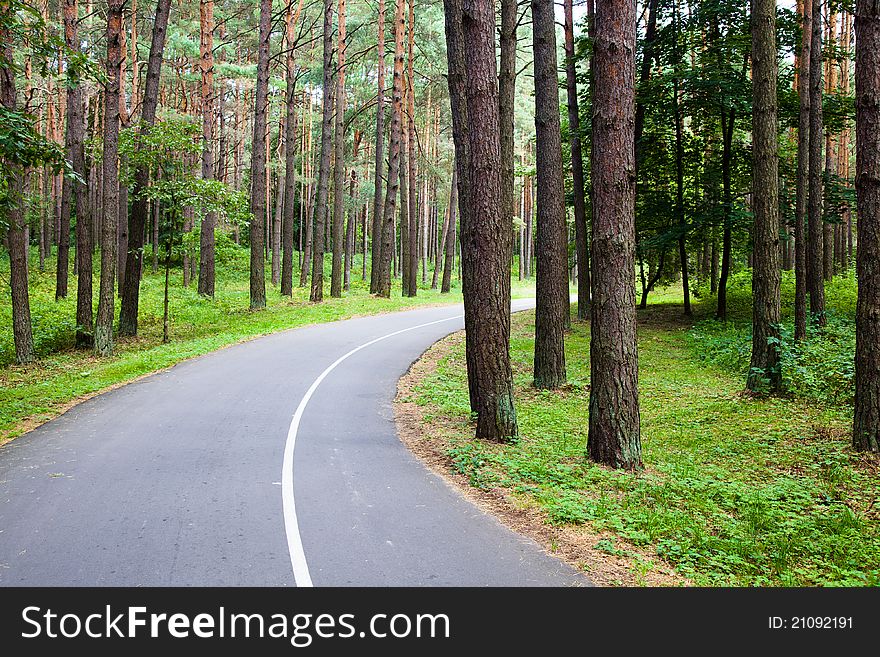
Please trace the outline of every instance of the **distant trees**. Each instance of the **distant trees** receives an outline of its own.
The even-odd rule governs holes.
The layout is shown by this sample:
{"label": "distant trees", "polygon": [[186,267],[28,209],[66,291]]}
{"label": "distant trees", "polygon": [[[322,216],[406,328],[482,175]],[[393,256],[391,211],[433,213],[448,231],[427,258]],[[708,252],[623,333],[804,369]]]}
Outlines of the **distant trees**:
{"label": "distant trees", "polygon": [[862,451],[880,452],[880,5],[872,0],[857,0],[855,21],[856,41],[856,64],[855,69],[856,91],[856,186],[858,209],[858,247],[857,270],[859,286],[856,316],[855,397],[853,440],[854,449]]}

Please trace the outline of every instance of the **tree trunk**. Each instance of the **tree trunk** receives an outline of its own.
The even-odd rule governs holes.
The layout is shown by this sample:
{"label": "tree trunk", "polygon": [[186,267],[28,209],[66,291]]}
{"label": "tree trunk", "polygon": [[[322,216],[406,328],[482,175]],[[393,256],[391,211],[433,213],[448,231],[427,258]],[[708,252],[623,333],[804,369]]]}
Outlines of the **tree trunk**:
{"label": "tree trunk", "polygon": [[334,93],[332,52],[333,54],[333,0],[324,0],[323,49],[323,105],[321,139],[321,151],[317,189],[317,198],[313,208],[313,219],[314,229],[312,248],[312,271],[310,297],[311,302],[321,302],[323,298],[323,273],[330,167],[333,127]]}
{"label": "tree trunk", "polygon": [[856,38],[856,175],[858,248],[857,253],[858,296],[856,322],[855,388],[855,404],[853,434],[854,449],[861,451],[880,452],[880,5],[874,0],[857,0],[855,24]]}
{"label": "tree trunk", "polygon": [[404,14],[404,0],[396,0],[394,23],[394,39],[395,43],[392,94],[392,112],[389,151],[389,161],[386,193],[383,212],[381,236],[380,265],[376,294],[388,298],[391,292],[392,267],[395,250],[395,215],[398,191],[400,186],[400,170],[403,100],[404,48],[405,19]]}
{"label": "tree trunk", "polygon": [[344,116],[346,99],[345,92],[345,45],[346,31],[345,20],[346,0],[338,0],[338,35],[335,128],[335,158],[332,238],[333,249],[331,275],[331,297],[337,298],[341,297],[344,283],[343,259],[345,246],[345,193],[346,171],[344,155]]}
{"label": "tree trunk", "polygon": [[634,469],[642,467],[641,459],[635,297],[635,240],[634,67],[636,27],[636,0],[608,0],[597,4],[595,20],[592,167],[593,236],[592,251],[594,305],[599,311],[591,314],[591,376],[588,451],[592,460],[612,467]]}
{"label": "tree trunk", "polygon": [[[675,208],[678,222],[679,235],[678,239],[679,253],[679,259],[681,270],[684,313],[686,317],[692,317],[692,311],[690,297],[688,259],[686,240],[688,229],[685,212],[684,197],[684,157],[683,134],[683,120],[680,99],[680,80],[676,72],[673,79],[673,109],[675,132],[676,192],[676,204]],[[678,48],[680,31],[678,9],[677,2],[673,9],[674,34],[673,57],[677,62],[679,57]]]}
{"label": "tree trunk", "polygon": [[[200,0],[200,54],[202,121],[202,178],[208,180],[214,178],[213,150],[214,146],[213,128],[214,116],[214,58],[213,54],[214,0]],[[208,211],[202,219],[200,238],[198,293],[213,298],[215,291],[215,232],[216,214]]]}
{"label": "tree trunk", "polygon": [[308,283],[308,274],[311,263],[311,253],[314,231],[313,198],[312,167],[312,146],[313,138],[312,134],[313,108],[312,97],[307,88],[306,95],[308,120],[306,147],[306,153],[303,159],[303,170],[307,173],[303,177],[309,179],[304,196],[307,206],[304,210],[305,230],[300,230],[300,239],[305,241],[301,249],[300,287],[305,287]]}
{"label": "tree trunk", "polygon": [[[126,277],[122,295],[119,323],[120,335],[133,336],[137,334],[138,323],[139,289],[141,279],[145,228],[147,223],[148,203],[144,193],[149,183],[150,173],[148,167],[140,167],[135,171],[133,193],[134,200],[129,219],[129,246],[126,258],[126,270],[131,274]],[[157,0],[156,10],[150,50],[145,81],[141,114],[141,131],[147,131],[154,123],[159,97],[159,87],[162,61],[170,10],[171,0]],[[158,267],[158,221],[154,221],[153,253],[153,268],[154,274]],[[80,260],[81,278],[84,261]]]}
{"label": "tree trunk", "polygon": [[[77,227],[86,221],[81,221],[80,206],[79,199],[87,193],[84,185],[68,176],[63,176],[62,187],[56,277],[56,300],[68,297],[68,281],[71,209],[73,198],[76,198]],[[78,81],[67,88],[67,127],[65,135],[65,152],[72,168],[79,178],[84,176],[84,165],[82,151],[83,124],[81,83]],[[66,46],[74,53],[78,52],[80,47],[78,32],[78,9],[77,0],[65,0],[63,8],[63,20]]]}
{"label": "tree trunk", "polygon": [[[32,362],[35,356],[29,299],[28,266],[28,246],[27,229],[21,201],[24,190],[22,167],[12,162],[3,162],[10,200],[7,216],[8,223],[7,239],[10,261],[10,280],[14,342],[16,363],[21,364]],[[4,0],[0,5],[0,43],[3,49],[0,65],[0,102],[5,109],[15,111],[17,105],[14,69],[8,63],[14,62],[12,42],[6,22],[10,19],[11,9],[8,0]]]}
{"label": "tree trunk", "polygon": [[473,327],[478,310],[474,304],[474,296],[468,292],[474,278],[471,272],[471,249],[464,247],[471,215],[470,200],[471,192],[467,92],[466,81],[467,73],[465,64],[467,53],[463,34],[462,15],[462,0],[444,0],[445,30],[447,49],[448,74],[447,78],[451,109],[455,158],[455,177],[461,235],[459,239],[461,254],[459,261],[459,275],[462,286],[464,312],[466,363],[468,375],[469,401],[471,412],[476,414],[478,407],[478,381],[475,374],[477,353],[476,333]]}
{"label": "tree trunk", "polygon": [[264,309],[266,305],[265,272],[265,220],[267,208],[266,198],[267,190],[265,175],[267,164],[266,146],[267,140],[268,87],[269,79],[269,53],[272,11],[271,0],[260,0],[259,37],[255,91],[255,108],[251,163],[251,209],[253,216],[250,225],[250,310]]}
{"label": "tree trunk", "polygon": [[564,0],[566,73],[567,102],[572,175],[577,263],[577,319],[584,321],[589,318],[590,296],[589,235],[587,226],[584,167],[577,91],[576,64],[574,46],[573,0]]}
{"label": "tree trunk", "polygon": [[499,83],[499,104],[502,188],[501,194],[502,224],[505,251],[509,254],[507,258],[512,259],[514,217],[516,213],[514,188],[515,182],[515,154],[514,131],[516,96],[517,54],[518,0],[501,0]]}
{"label": "tree trunk", "polygon": [[823,87],[822,78],[822,32],[823,28],[822,11],[822,0],[813,0],[812,15],[812,37],[810,67],[810,93],[811,97],[810,110],[809,205],[809,229],[807,255],[807,277],[810,302],[810,312],[813,322],[820,326],[826,325],[824,290],[823,267],[824,258],[823,254],[824,236],[822,213],[823,188],[822,179],[822,145],[823,139],[822,96]]}
{"label": "tree trunk", "polygon": [[566,383],[566,373],[564,341],[565,319],[569,312],[567,270],[568,256],[562,163],[554,9],[553,0],[532,0],[535,101],[537,203],[538,224],[537,229],[537,266],[535,332],[534,385],[538,388],[555,389]]}
{"label": "tree trunk", "polygon": [[385,31],[384,27],[385,13],[385,0],[379,0],[377,30],[378,34],[377,41],[378,45],[377,54],[377,102],[375,158],[371,255],[371,275],[370,292],[376,294],[378,290],[381,273],[380,265],[381,257],[383,224],[382,209],[382,169],[384,165],[384,140],[385,84]]}
{"label": "tree trunk", "polygon": [[777,96],[776,0],[752,0],[752,68],[753,90],[752,131],[753,138],[752,193],[752,207],[754,215],[753,242],[753,338],[751,364],[746,387],[754,392],[768,388],[773,393],[781,389],[781,376],[778,343],[779,339],[780,303],[778,172]]}
{"label": "tree trunk", "polygon": [[120,122],[120,87],[121,29],[123,0],[109,0],[106,35],[107,53],[103,140],[103,209],[101,251],[101,267],[98,308],[95,325],[94,352],[100,356],[111,356],[113,352],[113,329],[118,237],[117,228],[119,216],[118,142]]}
{"label": "tree trunk", "polygon": [[467,112],[469,182],[468,217],[480,217],[480,222],[468,221],[463,227],[462,251],[468,251],[469,266],[462,270],[466,278],[465,293],[471,301],[465,304],[465,315],[476,312],[470,323],[476,350],[470,374],[476,382],[476,437],[500,441],[515,437],[518,432],[513,396],[512,373],[509,354],[510,316],[510,257],[506,249],[510,227],[505,224],[501,209],[501,176],[498,83],[495,53],[495,17],[492,0],[469,0],[461,15],[464,51],[467,55],[464,64]]}
{"label": "tree trunk", "polygon": [[408,30],[407,91],[408,167],[407,175],[408,179],[408,259],[404,264],[408,269],[408,279],[409,285],[405,295],[409,297],[416,297],[418,288],[419,240],[418,181],[418,141],[415,120],[414,84],[413,73],[414,41],[414,0],[408,0],[409,12]]}
{"label": "tree trunk", "polygon": [[806,223],[808,214],[808,207],[810,179],[810,153],[811,105],[810,82],[812,40],[812,0],[802,0],[802,40],[799,61],[798,79],[799,111],[798,133],[795,235],[795,316],[794,339],[798,342],[806,337],[806,302],[808,286],[807,265]]}
{"label": "tree trunk", "polygon": [[[286,189],[285,198],[287,199],[283,209],[282,235],[281,296],[292,296],[293,276],[293,258],[294,226],[296,215],[296,205],[294,201],[296,192],[296,137],[297,123],[295,83],[296,85],[295,52],[296,39],[295,28],[302,8],[302,0],[299,0],[295,13],[291,11],[293,6],[292,1],[288,6],[286,18],[286,39],[287,55],[286,62],[287,82],[285,140],[286,144],[285,157],[285,178],[283,183]],[[304,203],[300,198],[300,204]]]}
{"label": "tree trunk", "polygon": [[456,163],[453,170],[451,190],[449,202],[448,219],[448,229],[444,234],[444,256],[443,273],[441,287],[441,294],[450,292],[452,275],[454,253],[455,249],[456,219],[456,210],[459,205],[458,198],[458,168]]}

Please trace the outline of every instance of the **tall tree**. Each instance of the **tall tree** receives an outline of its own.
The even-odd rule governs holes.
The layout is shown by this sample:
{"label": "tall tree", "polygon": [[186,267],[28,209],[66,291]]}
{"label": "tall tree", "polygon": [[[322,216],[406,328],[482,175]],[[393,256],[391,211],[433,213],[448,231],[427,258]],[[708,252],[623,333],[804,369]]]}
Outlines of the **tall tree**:
{"label": "tall tree", "polygon": [[382,223],[379,278],[376,293],[383,297],[390,297],[392,270],[392,261],[395,249],[395,215],[398,192],[400,188],[400,169],[402,133],[405,19],[404,12],[405,0],[396,0],[394,22],[394,60],[392,90],[392,108],[390,132],[388,173]]}
{"label": "tall tree", "polygon": [[[129,216],[128,245],[126,268],[129,275],[125,278],[121,302],[119,325],[120,335],[137,335],[139,298],[145,232],[149,207],[146,192],[150,179],[150,169],[144,165],[135,170],[134,177],[132,210]],[[140,134],[144,135],[154,123],[159,100],[161,70],[170,12],[171,0],[157,0],[145,81],[141,113]],[[153,231],[154,237],[154,270],[158,251],[158,222],[154,221]],[[86,263],[80,260],[80,284],[82,284],[83,269]],[[80,324],[78,309],[78,324]],[[77,249],[79,255],[79,241]]]}
{"label": "tall tree", "polygon": [[346,99],[345,94],[345,53],[346,25],[345,21],[346,5],[345,0],[338,0],[338,35],[335,128],[335,155],[332,239],[331,297],[341,297],[343,285],[343,254],[345,247],[345,236],[344,232],[346,167],[344,155],[345,125],[344,116]]}
{"label": "tall tree", "polygon": [[312,269],[310,299],[313,303],[323,301],[323,275],[330,167],[333,127],[334,93],[332,52],[333,54],[333,0],[324,0],[323,47],[323,99],[320,159],[316,201],[313,206],[313,216]]}
{"label": "tall tree", "polygon": [[379,0],[377,24],[377,98],[374,185],[372,225],[371,262],[371,273],[370,292],[376,294],[378,290],[381,273],[380,266],[381,257],[383,224],[382,217],[382,169],[384,165],[384,137],[385,129],[384,125],[385,103],[385,0]]}
{"label": "tall tree", "polygon": [[499,80],[499,106],[502,186],[501,194],[504,248],[512,260],[513,230],[513,220],[516,213],[514,193],[515,175],[514,122],[515,118],[517,46],[518,4],[517,0],[501,0]]}
{"label": "tall tree", "polygon": [[113,329],[118,237],[119,206],[118,145],[120,122],[120,64],[123,53],[121,47],[121,36],[123,0],[108,0],[106,39],[107,47],[104,117],[102,177],[103,181],[103,212],[101,242],[101,264],[98,307],[95,325],[94,348],[96,355],[109,356],[113,354]]}
{"label": "tall tree", "polygon": [[302,6],[302,0],[298,0],[295,11],[292,0],[288,4],[286,16],[286,76],[287,88],[286,92],[285,153],[285,177],[284,181],[286,202],[283,209],[282,234],[281,295],[292,296],[293,278],[293,262],[294,228],[296,213],[296,204],[294,200],[296,192],[296,151],[295,147],[297,128],[296,79],[295,52],[297,39],[295,32]]}
{"label": "tall tree", "polygon": [[752,32],[752,67],[753,89],[752,131],[753,149],[752,182],[752,204],[754,217],[753,240],[753,339],[751,365],[747,381],[747,389],[754,391],[764,390],[765,386],[775,393],[781,388],[781,373],[778,347],[780,314],[780,269],[779,264],[780,242],[778,176],[777,92],[776,0],[752,0],[751,28]]}
{"label": "tall tree", "polygon": [[825,312],[823,265],[824,232],[822,214],[823,189],[822,172],[823,118],[823,70],[822,37],[823,33],[822,0],[813,0],[812,11],[812,38],[810,62],[810,135],[808,221],[807,260],[807,278],[810,301],[810,313],[814,322],[823,327],[826,323]]}
{"label": "tall tree", "polygon": [[853,444],[856,450],[880,453],[880,5],[874,0],[857,0],[855,22],[856,44],[856,175],[858,248],[857,254],[858,298],[856,320],[855,390],[855,405],[853,431]]}
{"label": "tall tree", "polygon": [[[68,62],[68,79],[66,104],[67,124],[65,136],[65,150],[75,177],[63,176],[56,285],[56,299],[66,298],[68,290],[69,241],[71,210],[75,199],[77,240],[82,231],[88,231],[87,198],[83,141],[83,110],[82,83],[74,74]],[[80,47],[78,32],[78,0],[65,0],[63,10],[65,44],[71,53],[79,53]],[[85,286],[79,266],[76,273],[79,277],[78,287],[83,286],[83,292],[88,292],[88,310],[84,327],[90,334],[92,321],[91,310],[91,248],[85,247],[88,252],[88,282]],[[77,245],[76,258],[80,258],[80,247]],[[77,316],[78,327],[81,318]]]}
{"label": "tall tree", "polygon": [[464,67],[466,92],[469,178],[469,218],[479,217],[480,221],[468,221],[463,230],[462,247],[469,252],[470,267],[462,273],[469,278],[464,293],[471,296],[473,303],[465,306],[465,313],[478,311],[471,324],[477,352],[469,378],[474,377],[476,391],[477,437],[493,440],[505,440],[517,435],[518,431],[513,396],[512,374],[509,353],[510,317],[510,261],[505,249],[505,232],[510,230],[503,220],[501,209],[501,175],[497,65],[495,55],[495,7],[491,0],[469,0],[462,10],[462,30],[464,50],[467,54]]}
{"label": "tall tree", "polygon": [[408,268],[406,296],[416,297],[418,288],[418,274],[419,252],[418,244],[419,232],[418,189],[418,139],[415,118],[414,50],[415,19],[414,14],[414,0],[408,0],[409,13],[408,29],[407,64],[407,125],[408,133],[407,140],[408,152],[407,156],[408,166],[408,231],[407,235],[408,243],[408,261],[403,265]]}
{"label": "tall tree", "polygon": [[255,91],[254,129],[252,143],[251,170],[251,211],[253,215],[250,225],[250,306],[252,310],[266,308],[265,270],[265,243],[266,237],[264,224],[267,210],[267,190],[265,173],[267,164],[267,128],[270,38],[271,31],[272,5],[271,0],[260,0],[259,37]]}
{"label": "tall tree", "polygon": [[562,163],[554,7],[553,0],[532,0],[536,145],[537,211],[537,233],[536,254],[537,258],[534,381],[535,387],[554,389],[566,383],[566,372],[564,342],[565,319],[569,312],[567,270],[568,258]]}
{"label": "tall tree", "polygon": [[673,113],[675,132],[676,196],[675,210],[677,214],[679,257],[683,295],[684,316],[692,316],[690,297],[688,253],[686,243],[688,228],[685,214],[684,191],[684,167],[683,118],[681,103],[681,81],[678,69],[684,62],[679,50],[681,28],[678,1],[673,4],[673,26],[674,40],[672,53],[673,59]]}
{"label": "tall tree", "polygon": [[584,166],[577,87],[576,65],[574,37],[573,0],[564,0],[564,30],[566,65],[566,83],[569,139],[571,162],[577,265],[577,318],[583,320],[589,319],[590,297],[589,241],[586,206]]}
{"label": "tall tree", "polygon": [[812,34],[812,0],[803,0],[800,4],[801,9],[802,39],[799,55],[798,82],[799,108],[797,156],[795,236],[795,321],[794,336],[795,340],[802,340],[806,335],[807,264],[806,224],[808,212],[810,161],[811,96],[810,84]]}
{"label": "tall tree", "polygon": [[[214,179],[214,164],[213,160],[214,140],[213,134],[214,116],[214,60],[213,49],[214,13],[214,0],[200,0],[200,53],[202,132],[202,178],[207,180]],[[215,212],[208,212],[202,219],[200,234],[200,244],[198,294],[213,297],[215,289],[215,230],[216,216]]]}
{"label": "tall tree", "polygon": [[[22,201],[24,192],[23,167],[15,162],[3,161],[4,174],[7,178],[9,205],[7,212],[7,242],[10,259],[10,283],[12,302],[13,336],[17,364],[31,363],[35,357],[28,288],[28,239],[27,226],[22,207]],[[0,102],[5,110],[15,112],[17,107],[13,45],[9,24],[15,20],[14,10],[9,0],[0,0],[0,43],[3,49],[0,55]]]}
{"label": "tall tree", "polygon": [[591,313],[591,377],[588,452],[592,460],[614,467],[632,469],[641,468],[641,458],[635,299],[634,72],[636,21],[636,0],[606,0],[597,2],[593,61],[594,77],[592,157],[593,216],[592,263],[594,302],[597,312]]}

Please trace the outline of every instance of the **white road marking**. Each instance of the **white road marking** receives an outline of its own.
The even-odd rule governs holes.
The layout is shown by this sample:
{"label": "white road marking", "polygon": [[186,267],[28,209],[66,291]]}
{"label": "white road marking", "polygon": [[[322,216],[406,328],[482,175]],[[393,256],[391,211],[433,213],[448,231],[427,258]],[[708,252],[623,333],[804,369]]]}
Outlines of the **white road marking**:
{"label": "white road marking", "polygon": [[400,334],[433,325],[463,318],[462,314],[418,325],[395,331],[365,343],[353,349],[336,360],[317,377],[306,392],[293,415],[284,449],[282,471],[282,492],[283,512],[289,553],[295,581],[298,587],[313,587],[303,547],[296,514],[294,494],[293,467],[294,450],[300,422],[307,405],[316,390],[324,379],[340,364],[354,354],[367,347]]}

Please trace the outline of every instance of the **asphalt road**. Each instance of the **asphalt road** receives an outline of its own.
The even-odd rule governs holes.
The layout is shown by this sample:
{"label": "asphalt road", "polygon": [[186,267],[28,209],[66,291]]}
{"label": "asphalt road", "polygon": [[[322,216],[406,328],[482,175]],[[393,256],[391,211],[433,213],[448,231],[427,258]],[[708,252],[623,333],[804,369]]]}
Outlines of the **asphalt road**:
{"label": "asphalt road", "polygon": [[[413,457],[397,438],[391,407],[398,379],[430,344],[462,326],[460,306],[409,311],[302,328],[243,343],[191,361],[91,399],[0,449],[0,586],[545,586],[587,585],[586,578],[471,504]],[[514,309],[524,309],[532,302],[516,300]]]}

